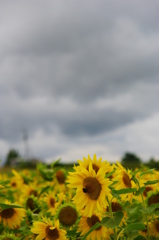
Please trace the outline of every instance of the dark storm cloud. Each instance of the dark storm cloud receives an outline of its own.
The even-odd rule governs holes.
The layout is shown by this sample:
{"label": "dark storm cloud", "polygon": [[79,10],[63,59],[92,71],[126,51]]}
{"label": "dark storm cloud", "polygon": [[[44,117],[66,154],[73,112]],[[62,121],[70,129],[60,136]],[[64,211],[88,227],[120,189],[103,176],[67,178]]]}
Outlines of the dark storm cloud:
{"label": "dark storm cloud", "polygon": [[159,18],[158,13],[159,5],[158,1],[153,1],[153,4],[148,1],[96,1],[89,1],[13,1],[4,1],[0,3],[0,121],[0,139],[13,143],[19,142],[24,128],[28,129],[34,136],[41,128],[47,134],[57,133],[70,139],[85,136],[90,137],[106,133],[145,118],[158,112],[158,84],[159,70],[158,66],[159,58]]}

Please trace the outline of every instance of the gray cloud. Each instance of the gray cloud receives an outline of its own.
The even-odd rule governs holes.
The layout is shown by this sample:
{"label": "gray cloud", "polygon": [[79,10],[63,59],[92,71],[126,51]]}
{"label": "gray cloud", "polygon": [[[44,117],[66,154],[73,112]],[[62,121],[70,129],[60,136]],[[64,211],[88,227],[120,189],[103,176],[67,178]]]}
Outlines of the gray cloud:
{"label": "gray cloud", "polygon": [[27,128],[33,138],[40,129],[45,133],[45,137],[50,134],[67,138],[70,142],[75,141],[77,145],[79,140],[86,137],[90,138],[110,133],[118,129],[138,121],[143,121],[158,112],[158,84],[159,70],[158,66],[159,58],[159,50],[158,1],[154,1],[152,5],[149,1],[100,1],[95,1],[66,2],[64,1],[33,1],[14,1],[14,3],[7,1],[0,3],[0,121],[0,139],[5,142],[2,146],[17,144],[21,141],[23,128]]}

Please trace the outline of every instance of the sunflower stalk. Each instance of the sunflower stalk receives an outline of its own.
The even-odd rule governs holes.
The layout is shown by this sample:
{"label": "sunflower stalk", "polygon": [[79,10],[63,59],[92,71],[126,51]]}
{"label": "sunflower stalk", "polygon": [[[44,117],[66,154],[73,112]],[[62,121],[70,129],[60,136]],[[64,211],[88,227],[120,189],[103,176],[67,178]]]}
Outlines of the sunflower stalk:
{"label": "sunflower stalk", "polygon": [[[145,213],[146,217],[146,221],[148,234],[147,239],[150,240],[149,224],[147,223],[149,222],[148,219],[148,213]],[[144,208],[146,208],[145,199],[144,201],[143,191],[141,191],[140,195],[141,193],[142,203],[143,204]],[[136,182],[137,182],[139,189],[141,188],[140,185],[140,183],[136,177],[134,177]],[[142,176],[140,173],[139,179],[140,181],[140,176]]]}
{"label": "sunflower stalk", "polygon": [[[112,220],[113,218],[114,226],[115,226],[115,223],[112,209],[111,204],[111,203],[108,198],[107,199],[109,206],[109,211],[111,215]],[[116,227],[114,227],[115,240],[118,240],[117,234],[117,230]]]}

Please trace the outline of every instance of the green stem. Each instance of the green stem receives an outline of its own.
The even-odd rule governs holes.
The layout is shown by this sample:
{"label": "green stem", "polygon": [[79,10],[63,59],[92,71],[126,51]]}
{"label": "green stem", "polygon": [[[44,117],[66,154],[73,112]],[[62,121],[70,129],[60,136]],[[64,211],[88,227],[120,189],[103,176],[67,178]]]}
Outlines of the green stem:
{"label": "green stem", "polygon": [[[148,221],[148,214],[146,213],[145,212],[146,216],[146,221],[147,227],[148,237],[147,235],[148,238],[146,239],[150,240],[150,235]],[[141,195],[144,208],[146,208],[145,200],[144,199],[143,193],[142,191]],[[138,180],[137,180],[139,188],[140,188],[140,184]]]}
{"label": "green stem", "polygon": [[[111,205],[111,204],[108,200],[109,206],[109,210],[111,214],[112,220],[113,218],[114,226],[115,226],[115,224],[112,210]],[[118,240],[116,227],[115,227],[114,227],[115,239],[116,240]]]}

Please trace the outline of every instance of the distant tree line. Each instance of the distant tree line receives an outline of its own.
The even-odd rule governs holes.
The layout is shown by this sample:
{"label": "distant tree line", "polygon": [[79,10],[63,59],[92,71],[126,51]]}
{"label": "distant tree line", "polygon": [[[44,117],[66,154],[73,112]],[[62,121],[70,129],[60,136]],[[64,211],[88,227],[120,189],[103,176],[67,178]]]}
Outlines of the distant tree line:
{"label": "distant tree line", "polygon": [[[156,159],[152,158],[147,162],[146,163],[142,161],[142,159],[135,154],[134,153],[126,152],[121,159],[121,164],[126,168],[133,169],[142,167],[144,165],[150,168],[154,168],[157,170],[159,170],[159,160],[154,160]],[[17,150],[13,149],[10,149],[6,157],[5,166],[13,166],[18,165],[21,167],[25,167],[29,168],[36,167],[36,164],[41,161],[36,159],[32,159],[25,161],[26,160],[22,158]],[[72,165],[73,167],[73,163],[68,164],[71,166]],[[60,162],[59,165],[61,164]],[[63,163],[62,165],[64,165]]]}

